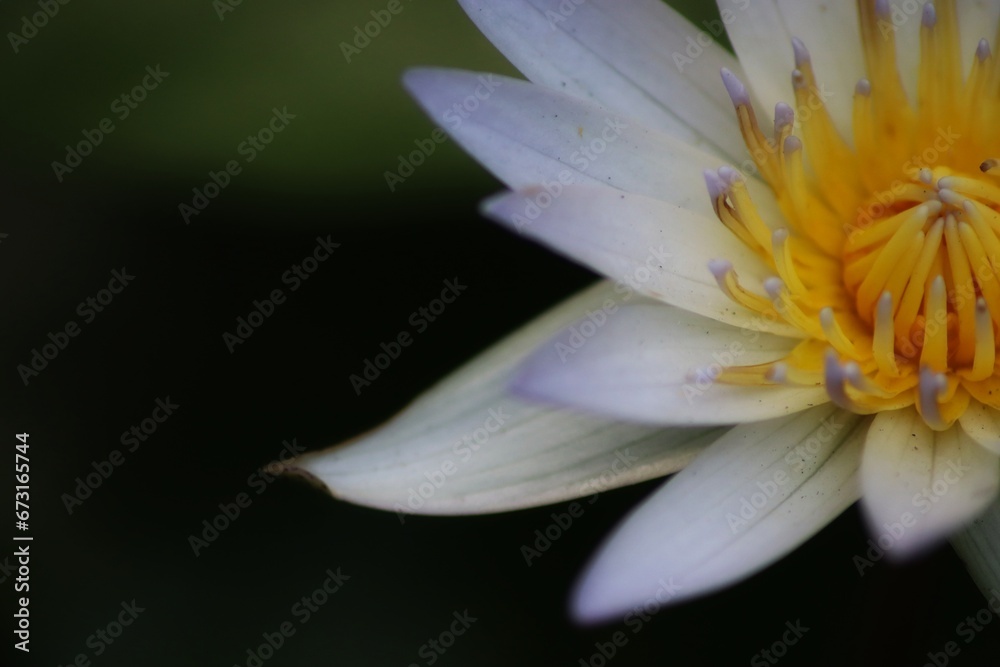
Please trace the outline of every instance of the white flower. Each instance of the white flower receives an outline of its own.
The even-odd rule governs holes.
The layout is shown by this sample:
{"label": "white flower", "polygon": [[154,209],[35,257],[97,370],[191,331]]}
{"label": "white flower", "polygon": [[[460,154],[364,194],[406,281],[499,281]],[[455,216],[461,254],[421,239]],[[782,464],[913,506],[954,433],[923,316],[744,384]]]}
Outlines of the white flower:
{"label": "white flower", "polygon": [[[997,31],[999,3],[931,2],[911,14],[884,1],[719,0],[721,21],[740,60],[658,0],[462,0],[468,15],[532,83],[462,71],[418,70],[407,74],[406,86],[459,143],[512,189],[484,204],[486,215],[589,266],[610,279],[551,311],[435,387],[391,423],[343,447],[305,457],[299,464],[342,499],[404,513],[457,514],[501,511],[566,500],[682,470],[633,513],[595,557],[574,596],[573,610],[584,621],[611,618],[650,598],[681,600],[731,584],[771,564],[814,534],[860,497],[874,538],[889,557],[907,557],[945,537],[984,512],[1000,485],[1000,378],[996,356],[1000,301],[1000,168],[1000,67],[985,38]],[[966,533],[961,548],[981,585],[995,580],[999,515],[992,509],[981,529]],[[774,106],[773,134],[758,122]]]}

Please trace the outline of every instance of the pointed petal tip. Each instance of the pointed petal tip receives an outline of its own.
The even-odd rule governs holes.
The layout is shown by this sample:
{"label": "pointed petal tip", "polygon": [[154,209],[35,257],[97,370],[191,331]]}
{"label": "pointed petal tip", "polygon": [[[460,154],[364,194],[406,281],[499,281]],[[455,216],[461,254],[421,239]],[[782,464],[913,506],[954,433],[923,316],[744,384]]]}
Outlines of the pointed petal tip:
{"label": "pointed petal tip", "polygon": [[412,95],[416,95],[418,89],[423,85],[437,72],[442,70],[430,67],[416,67],[410,68],[404,71],[401,78],[404,88]]}
{"label": "pointed petal tip", "polygon": [[594,580],[590,572],[586,572],[577,582],[572,590],[568,606],[569,616],[577,626],[592,627],[607,624],[621,619],[612,607],[608,606],[603,595],[594,584]]}
{"label": "pointed petal tip", "polygon": [[310,463],[315,457],[315,455],[307,454],[302,457],[292,460],[288,463],[282,465],[280,473],[293,479],[301,480],[314,488],[327,493],[332,496],[336,497],[334,491],[319,477],[310,469]]}
{"label": "pointed petal tip", "polygon": [[623,593],[623,589],[633,588],[628,581],[628,572],[622,569],[617,572],[609,571],[607,566],[599,557],[588,565],[587,569],[574,585],[569,602],[569,615],[577,625],[588,627],[624,622],[630,615],[639,613],[651,615],[688,598],[684,593],[684,586],[678,584],[673,576],[661,576],[654,584],[656,588],[650,587],[649,594],[644,600],[634,594]]}
{"label": "pointed petal tip", "polygon": [[518,234],[524,234],[527,228],[535,223],[543,222],[541,213],[531,216],[527,207],[534,195],[534,187],[530,187],[521,190],[500,192],[481,201],[478,207],[478,211],[484,218]]}

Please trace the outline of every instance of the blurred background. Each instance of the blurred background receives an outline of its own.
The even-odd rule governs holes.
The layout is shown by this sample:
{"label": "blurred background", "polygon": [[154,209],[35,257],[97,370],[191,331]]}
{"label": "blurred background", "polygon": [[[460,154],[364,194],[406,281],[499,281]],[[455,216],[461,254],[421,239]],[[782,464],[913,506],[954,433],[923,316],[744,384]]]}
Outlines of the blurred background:
{"label": "blurred background", "polygon": [[[515,74],[452,1],[402,1],[400,13],[358,53],[342,48],[386,1],[181,0],[145,3],[6,0],[0,7],[5,132],[0,158],[0,351],[1,437],[8,463],[1,490],[12,498],[15,433],[30,433],[31,487],[30,655],[13,650],[17,545],[8,536],[0,558],[6,663],[16,665],[566,665],[773,664],[758,655],[798,621],[810,630],[782,661],[786,664],[924,665],[951,640],[962,647],[953,664],[989,664],[1000,649],[1000,624],[988,625],[965,644],[955,626],[986,605],[948,546],[904,567],[879,563],[859,578],[851,559],[869,546],[855,509],[791,556],[728,592],[660,612],[641,627],[577,628],[565,616],[567,593],[588,556],[614,524],[658,482],[607,493],[529,568],[520,552],[563,506],[475,518],[407,518],[339,503],[297,479],[272,479],[265,467],[290,446],[321,449],[381,423],[446,372],[558,300],[595,280],[592,275],[481,220],[476,205],[501,185],[450,142],[440,145],[412,175],[390,188],[384,175],[435,129],[401,89],[401,72],[414,65],[436,65]],[[357,396],[347,379],[454,275],[470,288],[376,383]],[[230,350],[222,337],[316,247],[318,237],[340,245],[246,341]],[[329,573],[350,577],[304,620],[301,598],[323,587]],[[715,16],[713,2],[673,2],[697,22]],[[452,644],[443,637],[456,614],[477,619]],[[618,630],[630,639],[609,659],[600,653]],[[227,521],[218,516],[241,501],[240,515]],[[275,640],[285,622],[296,634]],[[225,526],[213,538],[205,522]],[[233,160],[240,172],[221,176]]]}

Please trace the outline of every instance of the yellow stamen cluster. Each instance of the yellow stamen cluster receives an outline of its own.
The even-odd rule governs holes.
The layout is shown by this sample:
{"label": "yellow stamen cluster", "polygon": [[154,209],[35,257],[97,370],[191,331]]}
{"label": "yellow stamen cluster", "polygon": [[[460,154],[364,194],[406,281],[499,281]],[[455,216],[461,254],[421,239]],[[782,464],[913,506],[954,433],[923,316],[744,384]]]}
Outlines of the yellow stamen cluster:
{"label": "yellow stamen cluster", "polygon": [[796,41],[792,80],[798,116],[787,103],[776,106],[773,137],[763,135],[743,83],[726,70],[722,76],[735,105],[740,127],[757,170],[775,192],[787,229],[759,216],[740,174],[729,167],[705,175],[718,218],[775,271],[758,292],[741,284],[730,263],[718,260],[710,267],[722,289],[731,299],[769,318],[777,317],[801,330],[805,338],[785,360],[757,367],[729,368],[718,380],[735,383],[786,383],[825,387],[833,402],[861,414],[915,405],[929,426],[939,431],[951,426],[974,400],[1000,410],[1000,370],[996,364],[1000,317],[1000,162],[990,156],[1000,156],[1000,64],[985,39],[979,42],[970,72],[964,77],[955,0],[926,3],[921,20],[921,46],[917,101],[909,101],[898,71],[894,26],[885,0],[858,0],[867,76],[854,90],[853,145],[840,136],[827,109],[805,45]]}

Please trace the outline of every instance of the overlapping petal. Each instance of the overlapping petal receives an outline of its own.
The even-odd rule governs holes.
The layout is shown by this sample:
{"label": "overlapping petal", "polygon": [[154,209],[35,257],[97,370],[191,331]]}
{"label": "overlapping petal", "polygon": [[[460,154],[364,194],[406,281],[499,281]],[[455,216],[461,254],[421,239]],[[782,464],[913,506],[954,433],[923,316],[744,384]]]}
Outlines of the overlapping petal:
{"label": "overlapping petal", "polygon": [[573,598],[573,612],[584,622],[616,618],[645,603],[667,604],[710,592],[753,574],[782,557],[830,522],[859,497],[857,478],[861,444],[868,420],[827,405],[792,416],[734,428],[644,502],[617,529],[588,568]]}
{"label": "overlapping petal", "polygon": [[632,290],[734,326],[800,338],[802,333],[790,325],[763,317],[731,300],[721,291],[708,267],[710,260],[723,258],[731,262],[750,290],[755,284],[762,293],[761,283],[771,274],[765,264],[730,232],[717,222],[657,199],[586,186],[560,186],[555,196],[543,188],[530,189],[497,197],[484,205],[485,213],[509,227],[544,243],[599,272],[618,281],[623,292]]}
{"label": "overlapping petal", "polygon": [[739,163],[746,153],[739,135],[728,121],[731,107],[723,89],[716,85],[721,67],[739,70],[739,63],[704,30],[693,26],[674,10],[658,0],[596,0],[568,3],[562,0],[461,0],[462,5],[479,28],[530,81],[622,110],[645,125]]}
{"label": "overlapping petal", "polygon": [[952,536],[951,541],[957,552],[964,562],[973,579],[985,596],[1000,602],[1000,501],[995,501],[983,513]]}
{"label": "overlapping petal", "polygon": [[[714,219],[714,215],[701,170],[720,167],[720,158],[644,125],[619,107],[605,107],[562,92],[505,77],[453,70],[419,69],[406,73],[405,84],[431,118],[442,125],[461,146],[512,189],[548,184],[552,185],[579,184],[601,185],[662,200]],[[765,219],[780,220],[780,212],[770,189],[754,177],[746,181],[755,205]]]}
{"label": "overlapping petal", "polygon": [[887,552],[890,557],[907,557],[944,538],[981,513],[995,498],[1000,487],[1000,463],[996,454],[980,446],[960,428],[954,427],[938,433],[930,429],[914,408],[877,414],[866,438],[862,462],[861,478],[864,495],[862,504],[872,532],[893,545]]}
{"label": "overlapping petal", "polygon": [[965,433],[979,444],[995,454],[1000,455],[1000,412],[976,401],[972,401],[966,411],[959,420],[961,427]]}
{"label": "overlapping petal", "polygon": [[722,428],[658,429],[609,421],[564,410],[555,410],[514,398],[506,390],[513,368],[548,336],[590,311],[600,310],[615,296],[612,287],[604,282],[567,301],[504,340],[437,384],[391,422],[353,441],[325,451],[307,454],[293,464],[318,479],[338,498],[399,513],[456,514],[496,512],[551,503],[587,495],[669,474],[686,465],[698,452],[726,431]]}
{"label": "overlapping petal", "polygon": [[795,341],[747,329],[741,330],[682,310],[658,304],[625,305],[612,313],[586,319],[541,347],[524,364],[513,385],[517,392],[536,400],[582,408],[616,418],[662,424],[719,424],[758,421],[807,409],[829,400],[823,388],[723,384],[713,381],[720,371],[731,366],[772,362],[785,357]]}

